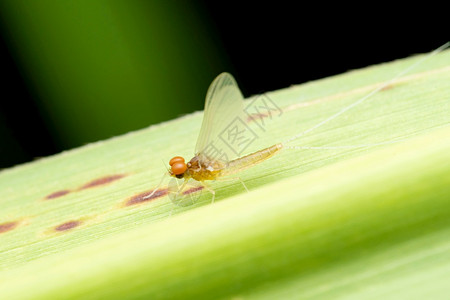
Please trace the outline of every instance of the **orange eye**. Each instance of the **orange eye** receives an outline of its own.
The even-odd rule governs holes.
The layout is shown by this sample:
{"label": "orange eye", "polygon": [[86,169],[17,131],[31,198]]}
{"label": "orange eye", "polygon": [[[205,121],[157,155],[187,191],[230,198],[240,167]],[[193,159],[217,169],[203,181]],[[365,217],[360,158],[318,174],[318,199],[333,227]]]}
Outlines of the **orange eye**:
{"label": "orange eye", "polygon": [[173,174],[176,175],[180,175],[184,173],[187,169],[187,165],[184,163],[184,159],[183,158],[183,162],[176,162],[171,165],[171,169]]}
{"label": "orange eye", "polygon": [[173,164],[178,162],[185,163],[185,161],[183,157],[177,156],[175,157],[174,157],[170,160],[169,165],[172,166]]}

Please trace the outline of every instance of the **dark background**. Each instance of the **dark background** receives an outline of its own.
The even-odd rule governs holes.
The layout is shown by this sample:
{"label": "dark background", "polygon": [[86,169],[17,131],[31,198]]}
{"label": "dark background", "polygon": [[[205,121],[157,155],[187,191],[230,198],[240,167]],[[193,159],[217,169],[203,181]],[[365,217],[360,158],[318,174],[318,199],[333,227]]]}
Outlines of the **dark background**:
{"label": "dark background", "polygon": [[[243,92],[247,96],[333,75],[354,69],[430,51],[447,42],[448,36],[441,33],[446,31],[445,18],[440,18],[435,13],[439,8],[430,12],[423,10],[412,15],[404,11],[392,11],[383,6],[377,13],[360,7],[344,13],[326,5],[312,9],[281,3],[266,5],[253,5],[236,2],[227,2],[220,5],[211,1],[189,2],[189,14],[194,10],[196,15],[187,15],[187,18],[201,18],[201,24],[216,47],[220,49],[218,56],[222,58],[221,62],[210,67],[205,76],[210,81],[221,71],[229,71],[234,74]],[[69,135],[64,141],[64,131],[57,138],[53,133],[59,124],[48,124],[39,100],[43,96],[33,88],[27,74],[27,65],[16,53],[18,49],[11,46],[11,36],[8,32],[8,20],[2,19],[1,25],[3,34],[0,39],[0,53],[3,97],[0,102],[0,168],[5,168],[97,140],[139,129],[149,125],[174,118],[182,114],[202,109],[204,98],[196,96],[196,101],[179,111],[147,118],[137,125],[125,126],[95,137],[82,138],[72,143]],[[204,81],[197,87],[204,95],[209,84]],[[173,105],[169,99],[164,99],[159,105]],[[431,14],[433,18],[425,22],[426,16]]]}

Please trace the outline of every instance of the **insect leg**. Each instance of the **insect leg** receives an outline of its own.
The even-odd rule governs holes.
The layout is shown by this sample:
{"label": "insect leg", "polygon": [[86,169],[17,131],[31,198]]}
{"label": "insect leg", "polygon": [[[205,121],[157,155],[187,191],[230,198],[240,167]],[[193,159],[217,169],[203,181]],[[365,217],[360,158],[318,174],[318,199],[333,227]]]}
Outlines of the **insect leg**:
{"label": "insect leg", "polygon": [[248,194],[249,192],[249,191],[244,182],[245,181],[241,181],[243,180],[239,177],[236,178],[241,182],[241,183],[247,192]]}
{"label": "insect leg", "polygon": [[165,173],[162,177],[160,181],[156,187],[156,188],[153,189],[152,193],[151,193],[148,195],[142,198],[144,199],[151,198],[156,191],[158,191],[158,190],[162,184],[164,180],[169,174],[167,173]]}
{"label": "insect leg", "polygon": [[188,179],[185,179],[183,183],[179,189],[178,189],[176,198],[178,198],[182,192],[182,191],[186,185],[188,181]]}
{"label": "insect leg", "polygon": [[204,187],[212,194],[212,199],[211,203],[214,203],[215,197],[215,191],[207,184],[203,181],[201,182]]}
{"label": "insect leg", "polygon": [[231,178],[217,178],[214,180],[219,181],[230,181],[239,180],[240,182],[248,193],[249,191],[244,182],[240,177],[233,177]]}

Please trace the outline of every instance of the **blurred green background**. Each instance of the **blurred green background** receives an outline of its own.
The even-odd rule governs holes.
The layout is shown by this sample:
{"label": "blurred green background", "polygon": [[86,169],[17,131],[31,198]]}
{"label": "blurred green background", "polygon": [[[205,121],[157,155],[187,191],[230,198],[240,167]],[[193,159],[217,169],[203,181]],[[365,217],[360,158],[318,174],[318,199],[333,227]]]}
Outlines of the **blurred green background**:
{"label": "blurred green background", "polygon": [[[44,116],[45,127],[49,128],[58,148],[67,149],[148,126],[190,112],[203,109],[206,88],[215,76],[225,70],[232,71],[219,39],[206,15],[201,13],[202,7],[194,3],[169,1],[56,1],[52,0],[26,1],[0,1],[0,11],[3,33],[14,60],[20,67],[20,72],[40,114]],[[16,96],[10,94],[8,101],[16,101]],[[6,137],[1,139],[5,146]]]}

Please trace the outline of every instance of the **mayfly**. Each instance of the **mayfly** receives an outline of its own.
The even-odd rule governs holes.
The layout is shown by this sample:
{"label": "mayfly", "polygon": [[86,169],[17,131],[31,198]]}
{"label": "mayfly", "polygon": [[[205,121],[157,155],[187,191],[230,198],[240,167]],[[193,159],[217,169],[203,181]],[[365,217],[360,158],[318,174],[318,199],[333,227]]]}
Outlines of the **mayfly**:
{"label": "mayfly", "polygon": [[[208,90],[205,103],[205,108],[203,120],[201,128],[195,149],[195,155],[187,164],[183,157],[177,156],[171,159],[169,163],[170,167],[169,172],[170,175],[179,179],[184,179],[184,183],[178,190],[179,193],[183,190],[189,179],[193,179],[201,183],[212,195],[212,202],[214,201],[215,195],[215,191],[204,181],[221,180],[259,163],[271,157],[283,148],[283,144],[279,143],[251,154],[242,157],[238,157],[240,150],[238,145],[231,146],[223,137],[224,133],[234,121],[241,122],[246,118],[243,116],[244,108],[244,98],[234,78],[228,73],[222,73],[213,81]],[[247,191],[249,191],[240,177],[233,177],[225,180],[239,180]]]}
{"label": "mayfly", "polygon": [[[432,52],[407,68],[388,81],[381,84],[365,96],[345,107],[319,123],[283,142],[277,143],[266,148],[244,156],[240,156],[240,150],[230,146],[223,137],[225,131],[232,123],[244,120],[243,114],[244,110],[244,98],[234,78],[228,73],[222,73],[213,81],[208,90],[206,97],[204,115],[193,158],[187,162],[183,157],[175,156],[169,162],[168,175],[180,179],[185,179],[176,192],[180,196],[188,181],[192,179],[197,181],[212,194],[212,203],[215,198],[215,191],[205,182],[216,180],[239,180],[248,192],[246,185],[236,174],[268,159],[280,152],[283,148],[298,149],[307,149],[308,147],[287,146],[287,144],[333,120],[347,111],[363,102],[407,73],[427,59],[448,47],[450,43],[447,43]],[[356,145],[347,147],[360,147],[375,146],[375,145]],[[390,141],[376,145],[398,142]],[[151,197],[153,193],[147,196]]]}

